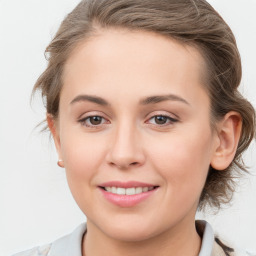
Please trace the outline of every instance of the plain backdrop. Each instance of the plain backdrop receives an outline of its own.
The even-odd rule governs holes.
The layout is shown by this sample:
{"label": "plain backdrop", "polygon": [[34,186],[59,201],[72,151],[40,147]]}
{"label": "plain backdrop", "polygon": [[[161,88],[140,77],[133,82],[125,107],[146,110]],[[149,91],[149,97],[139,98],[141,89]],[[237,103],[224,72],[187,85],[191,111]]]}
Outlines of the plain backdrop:
{"label": "plain backdrop", "polygon": [[[42,134],[34,127],[45,118],[45,112],[42,102],[38,96],[30,106],[30,94],[34,83],[46,66],[43,51],[53,37],[62,19],[77,4],[79,0],[0,0],[0,141],[0,256],[8,255],[38,245],[50,242],[63,235],[70,232],[80,223],[87,220],[72,198],[67,185],[64,170],[56,166],[57,157],[54,147],[47,133]],[[246,163],[251,167],[250,171],[252,175],[241,180],[232,205],[216,214],[209,212],[205,214],[199,213],[197,218],[204,218],[211,223],[218,234],[236,246],[252,251],[256,251],[256,148],[254,144],[245,155]],[[256,48],[256,0],[211,0],[210,2],[219,12],[231,27],[236,37],[243,64],[243,78],[240,91],[256,106]]]}

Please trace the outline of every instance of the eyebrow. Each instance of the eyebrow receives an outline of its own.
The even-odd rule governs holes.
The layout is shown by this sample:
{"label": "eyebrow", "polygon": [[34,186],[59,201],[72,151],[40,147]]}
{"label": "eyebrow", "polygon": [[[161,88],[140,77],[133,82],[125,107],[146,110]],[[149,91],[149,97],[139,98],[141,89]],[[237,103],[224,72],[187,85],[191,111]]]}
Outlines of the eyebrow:
{"label": "eyebrow", "polygon": [[[169,95],[159,95],[146,97],[139,101],[139,104],[142,105],[156,104],[161,102],[169,100],[173,101],[177,101],[190,105],[186,100],[181,97],[177,95],[171,94],[167,94]],[[95,103],[99,105],[106,106],[110,106],[110,103],[109,103],[104,99],[100,97],[91,95],[87,95],[83,94],[84,95],[79,95],[73,99],[70,103],[71,105],[78,102],[82,102],[87,101]]]}
{"label": "eyebrow", "polygon": [[174,101],[178,101],[184,103],[188,105],[190,105],[186,100],[179,96],[174,94],[169,94],[167,95],[163,95],[153,96],[147,97],[141,100],[140,103],[142,105],[154,104],[169,100]]}
{"label": "eyebrow", "polygon": [[87,101],[95,103],[99,105],[106,106],[110,105],[106,100],[100,97],[91,95],[79,95],[73,99],[70,104],[72,105],[73,104],[78,102],[82,102]]}

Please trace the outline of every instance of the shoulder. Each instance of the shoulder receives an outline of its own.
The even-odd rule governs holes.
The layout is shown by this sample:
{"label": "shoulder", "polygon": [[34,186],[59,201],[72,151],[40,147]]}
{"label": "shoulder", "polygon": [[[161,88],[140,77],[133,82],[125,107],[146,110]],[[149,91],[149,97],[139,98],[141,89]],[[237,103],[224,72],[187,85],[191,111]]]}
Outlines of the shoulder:
{"label": "shoulder", "polygon": [[[211,256],[227,256],[225,255],[232,256],[256,256],[256,252],[251,252],[244,250],[240,248],[235,247],[226,243],[221,242],[221,246],[218,242],[215,241],[213,248],[213,255]],[[218,240],[220,241],[219,238]]]}
{"label": "shoulder", "polygon": [[12,256],[47,256],[51,248],[51,245],[53,244],[47,244],[47,245],[35,247],[29,250],[22,252],[18,253]]}
{"label": "shoulder", "polygon": [[237,247],[229,244],[229,243],[222,239],[221,239],[217,236],[215,236],[215,242],[213,247],[213,251],[218,252],[213,255],[220,255],[217,253],[221,251],[225,253],[225,255],[232,256],[256,256],[256,252],[250,252]]}
{"label": "shoulder", "polygon": [[198,234],[201,236],[202,240],[201,250],[200,251],[199,256],[211,255],[212,256],[256,256],[256,252],[251,252],[235,247],[231,245],[221,238],[218,237],[214,232],[210,224],[207,222],[203,220],[197,220],[196,222],[196,226]]}
{"label": "shoulder", "polygon": [[29,250],[15,254],[14,256],[67,256],[81,256],[81,248],[82,240],[83,236],[86,231],[86,223],[82,223],[84,224],[79,225],[72,233],[64,236],[51,243],[41,246],[35,247]]}

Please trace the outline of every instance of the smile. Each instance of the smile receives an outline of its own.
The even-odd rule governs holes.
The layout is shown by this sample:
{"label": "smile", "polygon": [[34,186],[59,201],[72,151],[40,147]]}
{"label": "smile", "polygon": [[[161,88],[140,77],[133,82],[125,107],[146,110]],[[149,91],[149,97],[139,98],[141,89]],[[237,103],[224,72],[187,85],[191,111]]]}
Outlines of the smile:
{"label": "smile", "polygon": [[154,194],[156,194],[159,189],[159,186],[153,184],[149,184],[136,181],[120,182],[122,181],[110,181],[112,182],[108,182],[101,184],[97,187],[100,189],[101,193],[106,200],[112,204],[113,204],[119,207],[133,207],[141,203],[146,200],[149,200],[149,198],[154,198]]}
{"label": "smile", "polygon": [[104,190],[110,193],[116,194],[119,195],[134,195],[144,193],[152,190],[156,187],[150,186],[152,187],[132,187],[128,188],[118,187],[103,187]]}

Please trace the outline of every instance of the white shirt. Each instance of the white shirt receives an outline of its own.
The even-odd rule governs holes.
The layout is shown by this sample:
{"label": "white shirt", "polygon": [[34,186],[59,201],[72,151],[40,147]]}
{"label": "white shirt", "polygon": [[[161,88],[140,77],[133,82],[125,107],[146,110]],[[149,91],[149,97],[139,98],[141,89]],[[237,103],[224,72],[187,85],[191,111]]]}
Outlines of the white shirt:
{"label": "white shirt", "polygon": [[[60,238],[52,243],[42,246],[33,248],[33,249],[13,255],[14,256],[82,256],[82,252],[81,250],[82,246],[82,242],[83,236],[86,231],[86,222],[80,225],[70,234]],[[226,256],[226,255],[220,246],[215,242],[214,237],[214,233],[212,228],[210,224],[205,221],[201,220],[196,222],[198,226],[199,223],[203,228],[202,241],[200,252],[198,256]],[[235,250],[235,253],[230,254],[230,256],[256,256],[256,254],[251,254]]]}

